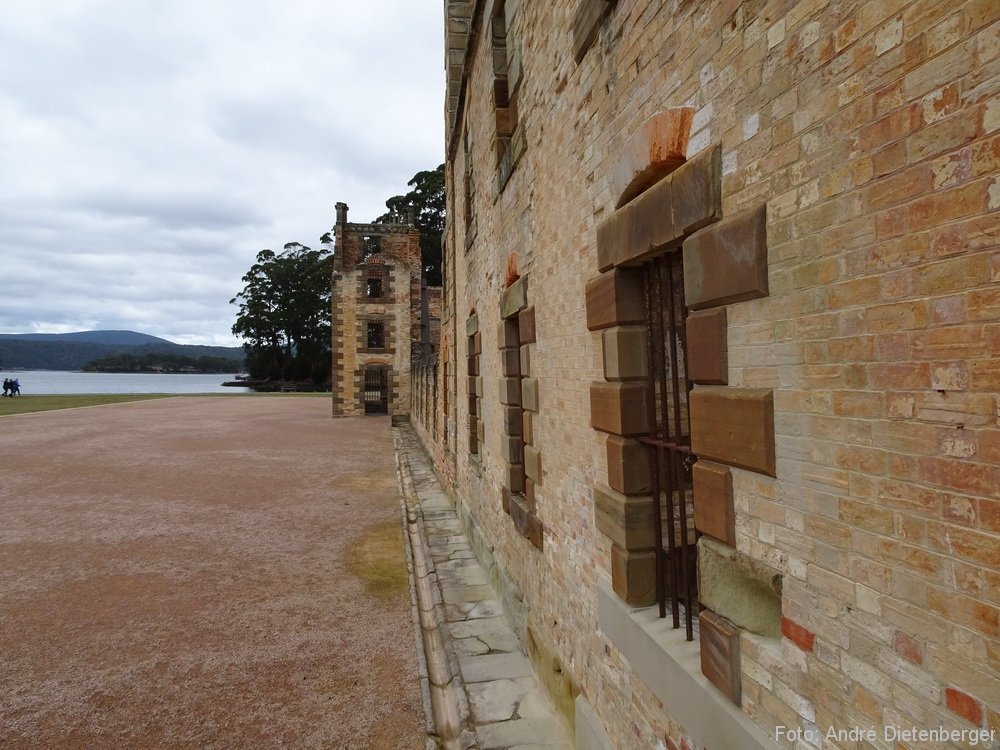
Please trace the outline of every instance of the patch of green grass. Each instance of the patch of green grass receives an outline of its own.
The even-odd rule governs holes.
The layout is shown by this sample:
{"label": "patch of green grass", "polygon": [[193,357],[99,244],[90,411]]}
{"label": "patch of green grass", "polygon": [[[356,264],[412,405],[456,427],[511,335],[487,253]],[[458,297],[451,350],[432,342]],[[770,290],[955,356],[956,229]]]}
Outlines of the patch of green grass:
{"label": "patch of green grass", "polygon": [[4,416],[62,409],[95,406],[134,401],[168,397],[170,394],[68,394],[66,395],[27,395],[4,398],[0,398],[0,417]]}
{"label": "patch of green grass", "polygon": [[385,522],[376,525],[367,530],[363,536],[356,541],[348,555],[347,564],[350,571],[363,580],[369,593],[378,598],[385,600],[401,595],[408,590],[408,571],[405,559],[403,532],[398,522]]}

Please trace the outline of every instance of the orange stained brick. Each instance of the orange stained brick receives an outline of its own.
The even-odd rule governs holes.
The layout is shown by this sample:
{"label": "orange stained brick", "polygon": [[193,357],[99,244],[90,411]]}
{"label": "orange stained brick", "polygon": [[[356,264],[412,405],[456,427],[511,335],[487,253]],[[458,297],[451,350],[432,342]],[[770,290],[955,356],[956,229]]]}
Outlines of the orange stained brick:
{"label": "orange stained brick", "polygon": [[853,528],[881,534],[891,534],[893,529],[893,519],[891,511],[872,504],[861,502],[848,498],[843,498],[839,501],[838,510],[838,519]]}
{"label": "orange stained brick", "polygon": [[916,232],[933,228],[945,222],[979,213],[983,213],[986,209],[987,196],[992,180],[986,179],[929,195],[913,201],[907,205],[907,226],[909,231]]}
{"label": "orange stained brick", "polygon": [[891,362],[889,363],[876,363],[868,366],[869,379],[872,385],[879,388],[896,389],[911,389],[926,388],[930,386],[931,376],[930,365],[926,363]]}
{"label": "orange stained brick", "polygon": [[984,253],[971,253],[936,261],[918,269],[916,284],[917,293],[930,296],[960,292],[987,284],[990,276],[990,258]]}
{"label": "orange stained brick", "polygon": [[1000,608],[977,600],[954,591],[928,586],[926,600],[927,609],[938,614],[952,622],[993,638],[1000,636]]}
{"label": "orange stained brick", "polygon": [[923,645],[916,639],[911,637],[901,630],[896,630],[894,637],[894,648],[902,657],[913,664],[923,664]]}
{"label": "orange stained brick", "polygon": [[783,635],[794,643],[801,649],[808,652],[813,651],[815,639],[815,634],[787,617],[782,616],[781,621],[781,631]]}
{"label": "orange stained brick", "polygon": [[956,688],[948,687],[945,692],[946,704],[949,710],[976,726],[982,726],[984,713],[982,704],[978,700]]}
{"label": "orange stained brick", "polygon": [[922,163],[875,181],[865,191],[866,206],[871,210],[876,211],[901,204],[921,194],[930,192],[933,184],[933,173],[931,165],[927,163]]}

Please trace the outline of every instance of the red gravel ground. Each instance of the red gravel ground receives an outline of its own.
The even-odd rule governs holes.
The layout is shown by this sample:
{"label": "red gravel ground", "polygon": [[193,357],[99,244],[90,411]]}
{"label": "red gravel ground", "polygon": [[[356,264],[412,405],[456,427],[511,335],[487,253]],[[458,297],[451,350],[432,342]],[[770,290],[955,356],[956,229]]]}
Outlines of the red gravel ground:
{"label": "red gravel ground", "polygon": [[0,418],[0,748],[423,748],[425,737],[408,590],[404,586],[388,598],[368,595],[365,583],[347,570],[353,543],[369,529],[400,521],[391,435],[387,418],[330,419],[327,397],[183,397]]}

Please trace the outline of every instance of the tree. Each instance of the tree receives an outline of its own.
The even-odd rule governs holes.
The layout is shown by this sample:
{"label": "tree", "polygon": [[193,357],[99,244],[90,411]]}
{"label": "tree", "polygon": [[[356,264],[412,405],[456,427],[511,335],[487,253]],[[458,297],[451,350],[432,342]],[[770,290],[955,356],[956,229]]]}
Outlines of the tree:
{"label": "tree", "polygon": [[332,262],[329,248],[317,250],[293,242],[285,245],[283,252],[277,254],[267,248],[259,252],[255,263],[242,279],[245,288],[229,302],[240,305],[239,315],[232,328],[233,334],[244,340],[248,372],[253,379],[309,380],[321,384],[330,378],[330,308]]}
{"label": "tree", "polygon": [[408,194],[395,196],[385,201],[389,211],[375,219],[375,223],[393,223],[403,221],[408,207],[412,207],[414,212],[414,223],[420,232],[421,255],[424,275],[429,285],[442,285],[442,275],[441,243],[445,224],[445,192],[444,163],[433,170],[419,172],[406,184],[413,188]]}

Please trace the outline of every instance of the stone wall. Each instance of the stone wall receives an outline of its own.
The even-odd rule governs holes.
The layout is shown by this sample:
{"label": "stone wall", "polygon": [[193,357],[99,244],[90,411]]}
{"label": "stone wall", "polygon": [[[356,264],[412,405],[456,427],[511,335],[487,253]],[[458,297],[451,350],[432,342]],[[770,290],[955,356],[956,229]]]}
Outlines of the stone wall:
{"label": "stone wall", "polygon": [[[745,1],[554,0],[546,3],[449,1],[446,266],[435,430],[422,433],[522,627],[522,632],[555,694],[579,697],[559,702],[590,747],[921,747],[918,741],[884,739],[882,727],[1000,731],[1000,400],[1000,252],[997,241],[1000,200],[1000,6],[987,0]],[[676,331],[692,389],[682,436],[700,458],[690,469],[684,501],[699,548],[704,615],[691,643],[647,608],[656,564],[649,528],[655,481],[644,442],[653,428],[642,353],[649,334],[648,261],[670,257],[683,266],[686,322]],[[514,374],[510,324],[530,305],[532,339]],[[821,739],[828,730],[878,729],[875,740]],[[482,351],[472,354],[465,325],[475,315]],[[512,269],[527,296],[511,308]],[[471,424],[482,424],[475,454],[469,453]],[[934,746],[971,747],[967,737]],[[741,595],[759,606],[732,606]]]}
{"label": "stone wall", "polygon": [[[335,240],[332,304],[332,411],[334,416],[355,416],[365,414],[365,368],[384,368],[386,373],[387,413],[396,416],[409,415],[411,402],[411,363],[420,356],[421,298],[419,231],[411,225],[347,223],[348,206],[340,202],[337,206],[337,222],[333,229]],[[381,341],[370,342],[369,323],[379,326],[382,332]],[[369,285],[373,275],[381,279],[377,292]]]}

